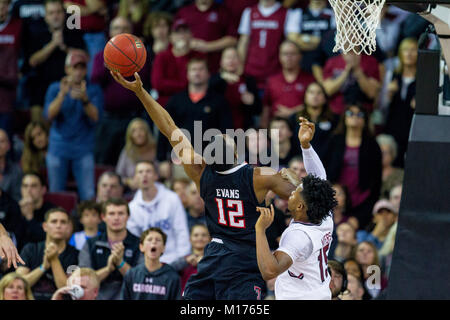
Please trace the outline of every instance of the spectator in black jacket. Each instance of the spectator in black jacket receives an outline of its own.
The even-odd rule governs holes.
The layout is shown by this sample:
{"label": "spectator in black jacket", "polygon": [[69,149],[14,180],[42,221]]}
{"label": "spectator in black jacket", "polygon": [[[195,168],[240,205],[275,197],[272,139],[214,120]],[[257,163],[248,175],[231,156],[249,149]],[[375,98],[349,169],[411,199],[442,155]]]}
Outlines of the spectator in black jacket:
{"label": "spectator in black jacket", "polygon": [[120,295],[123,278],[128,270],[137,264],[140,255],[139,248],[139,239],[126,230],[126,226],[130,214],[127,201],[120,199],[110,199],[103,204],[101,216],[106,225],[106,231],[96,237],[88,239],[82,250],[80,251],[79,262],[80,267],[85,267],[95,269],[101,283],[100,289],[97,300],[118,300]]}
{"label": "spectator in black jacket", "polygon": [[381,151],[375,139],[370,133],[368,125],[368,114],[364,111],[364,107],[357,105],[349,105],[342,116],[335,133],[331,139],[329,147],[325,157],[325,166],[327,170],[329,180],[334,183],[339,183],[347,187],[350,195],[352,206],[349,213],[357,218],[359,222],[359,228],[364,229],[372,219],[371,211],[375,202],[379,199],[382,177],[382,168]]}
{"label": "spectator in black jacket", "polygon": [[45,240],[46,236],[42,226],[44,219],[45,213],[49,210],[56,207],[53,203],[45,201],[44,197],[47,191],[44,180],[39,174],[30,172],[25,174],[22,179],[21,186],[21,198],[19,202],[21,217],[20,227],[17,232],[17,239],[19,248],[20,248],[27,243],[34,242],[39,242]]}
{"label": "spectator in black jacket", "polygon": [[45,215],[43,226],[46,236],[46,240],[38,243],[28,243],[21,252],[21,256],[25,262],[25,266],[22,266],[17,269],[17,273],[23,276],[28,283],[32,286],[33,294],[36,300],[49,300],[57,289],[65,286],[67,282],[67,271],[70,266],[76,266],[78,263],[78,250],[67,244],[66,240],[69,224],[70,215],[63,208],[56,208],[48,211]]}
{"label": "spectator in black jacket", "polygon": [[[187,70],[188,84],[188,89],[172,96],[166,106],[166,110],[172,117],[176,125],[181,129],[187,130],[190,134],[191,139],[201,139],[201,137],[195,137],[194,133],[195,121],[201,122],[202,127],[202,135],[205,130],[214,128],[219,130],[224,134],[226,129],[233,129],[233,124],[230,109],[223,96],[211,90],[208,85],[209,77],[208,64],[206,59],[192,58],[188,64]],[[171,148],[169,142],[165,136],[161,135],[158,142],[158,161],[164,161],[170,159]],[[195,150],[201,154],[203,150]],[[207,142],[204,142],[204,148]]]}

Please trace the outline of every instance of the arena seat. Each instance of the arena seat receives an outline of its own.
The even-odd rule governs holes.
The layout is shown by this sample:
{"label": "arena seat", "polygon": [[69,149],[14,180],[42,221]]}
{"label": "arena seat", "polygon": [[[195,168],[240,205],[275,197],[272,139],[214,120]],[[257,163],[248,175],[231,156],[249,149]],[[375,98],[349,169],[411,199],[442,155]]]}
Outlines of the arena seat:
{"label": "arena seat", "polygon": [[78,201],[78,197],[76,192],[68,191],[63,191],[61,192],[50,192],[46,193],[44,197],[44,201],[47,201],[53,203],[54,205],[62,207],[70,213],[75,209]]}

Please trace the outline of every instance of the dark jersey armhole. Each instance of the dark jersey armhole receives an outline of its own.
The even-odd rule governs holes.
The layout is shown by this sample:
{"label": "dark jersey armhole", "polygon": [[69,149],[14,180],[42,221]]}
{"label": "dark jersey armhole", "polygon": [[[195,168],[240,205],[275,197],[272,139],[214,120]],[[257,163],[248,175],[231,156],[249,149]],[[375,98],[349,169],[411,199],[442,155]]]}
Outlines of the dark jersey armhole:
{"label": "dark jersey armhole", "polygon": [[264,206],[264,199],[260,204],[256,196],[254,185],[254,168],[253,168],[248,165],[247,169],[246,170],[250,172],[251,172],[251,178],[247,180],[251,181],[250,182],[251,195],[252,195],[254,202],[260,206]]}

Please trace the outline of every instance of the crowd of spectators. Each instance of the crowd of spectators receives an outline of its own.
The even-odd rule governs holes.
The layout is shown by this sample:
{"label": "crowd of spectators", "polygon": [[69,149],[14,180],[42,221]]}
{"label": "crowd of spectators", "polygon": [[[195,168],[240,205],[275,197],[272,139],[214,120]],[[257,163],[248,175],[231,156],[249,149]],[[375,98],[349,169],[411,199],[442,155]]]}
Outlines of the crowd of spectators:
{"label": "crowd of spectators", "polygon": [[[0,299],[62,299],[66,296],[70,265],[83,267],[76,277],[90,297],[101,299],[179,299],[187,278],[194,273],[209,237],[204,218],[205,208],[194,183],[189,180],[177,160],[172,158],[169,142],[158,131],[135,96],[115,82],[104,65],[103,48],[109,38],[121,33],[132,33],[145,41],[148,54],[147,62],[139,73],[146,89],[170,113],[176,124],[194,136],[194,121],[202,121],[202,129],[255,129],[247,138],[246,159],[263,151],[279,157],[279,167],[290,167],[301,177],[306,175],[297,138],[300,115],[317,124],[315,135],[311,143],[323,161],[338,201],[334,216],[335,226],[334,242],[328,257],[343,264],[348,274],[348,287],[351,299],[373,299],[381,296],[386,287],[395,238],[410,125],[415,106],[415,81],[419,37],[428,24],[421,18],[390,5],[384,6],[380,27],[377,31],[378,52],[371,56],[333,52],[336,25],[333,12],[327,0],[109,0],[0,0],[0,220],[12,237],[26,263],[13,274],[4,263],[0,263]],[[275,250],[280,236],[288,223],[285,200],[270,194],[266,202],[274,204],[277,212],[274,225],[267,230],[271,249]],[[76,191],[78,205],[70,210],[48,200],[47,195]],[[68,28],[68,9],[72,4],[80,7],[81,29]],[[365,285],[373,264],[382,271],[381,287],[374,289]],[[278,144],[272,144],[273,136],[261,129],[278,129]],[[269,281],[266,291],[271,296],[273,283]]]}

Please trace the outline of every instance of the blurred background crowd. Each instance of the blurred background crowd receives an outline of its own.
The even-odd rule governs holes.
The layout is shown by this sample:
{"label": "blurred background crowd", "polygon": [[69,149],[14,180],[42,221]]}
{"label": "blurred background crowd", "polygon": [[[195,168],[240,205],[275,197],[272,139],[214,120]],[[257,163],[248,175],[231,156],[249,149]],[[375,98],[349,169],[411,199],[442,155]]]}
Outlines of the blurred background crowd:
{"label": "blurred background crowd", "polygon": [[[132,33],[145,41],[148,61],[139,73],[146,89],[171,115],[178,126],[194,134],[194,121],[202,121],[202,129],[253,129],[246,142],[246,159],[258,159],[255,164],[271,165],[258,158],[264,152],[279,157],[279,168],[290,167],[301,177],[306,175],[297,138],[299,115],[317,124],[312,144],[323,161],[339,203],[334,213],[335,235],[329,258],[339,261],[364,289],[362,294],[354,294],[353,299],[381,298],[386,287],[397,225],[409,131],[415,105],[415,84],[419,37],[429,24],[421,18],[390,5],[383,8],[380,26],[377,30],[377,52],[371,56],[333,52],[336,25],[333,11],[326,0],[51,0],[0,0],[0,221],[13,238],[26,262],[33,266],[7,277],[0,284],[0,297],[5,298],[4,291],[18,283],[23,290],[22,297],[47,299],[62,286],[58,268],[78,265],[107,272],[100,278],[100,298],[111,299],[120,297],[123,278],[121,261],[132,267],[138,263],[139,238],[149,227],[158,227],[167,237],[161,262],[173,266],[181,280],[181,290],[190,274],[194,273],[210,236],[204,226],[204,204],[195,185],[188,179],[179,163],[171,161],[171,148],[166,138],[160,134],[135,96],[115,82],[104,65],[103,48],[109,39],[120,33]],[[265,203],[273,203],[277,210],[275,221],[267,231],[271,248],[276,250],[281,233],[289,222],[286,201],[269,193]],[[380,289],[368,289],[365,284],[370,265],[378,265],[382,272]],[[81,29],[73,29],[72,5],[77,5],[81,16]],[[60,264],[54,265],[54,255],[49,243],[58,243]],[[272,144],[273,136],[262,129],[277,129],[279,143]],[[109,209],[124,206],[128,213],[123,217]],[[267,297],[273,297],[273,280],[266,287]],[[10,273],[3,262],[0,266],[0,276]],[[123,241],[125,248],[115,248],[114,241]],[[431,37],[426,46],[436,46]],[[125,256],[123,261],[107,257]]]}

